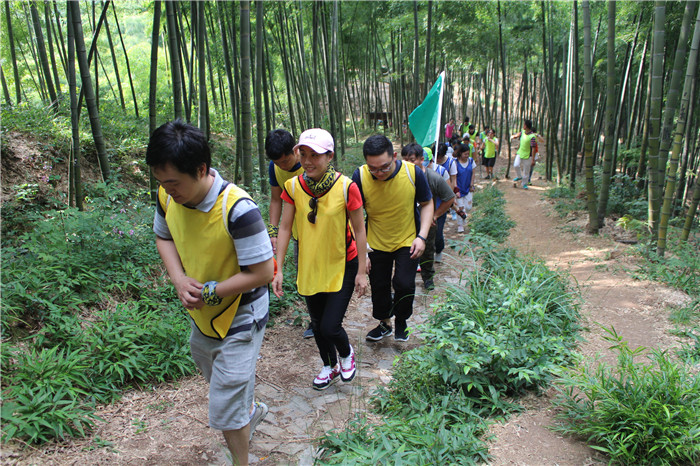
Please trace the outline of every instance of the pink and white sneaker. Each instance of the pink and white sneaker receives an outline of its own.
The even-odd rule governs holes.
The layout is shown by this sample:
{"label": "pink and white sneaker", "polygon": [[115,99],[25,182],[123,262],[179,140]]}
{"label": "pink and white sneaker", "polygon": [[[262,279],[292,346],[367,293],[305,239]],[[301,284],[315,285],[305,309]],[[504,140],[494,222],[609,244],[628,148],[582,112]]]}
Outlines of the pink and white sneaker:
{"label": "pink and white sneaker", "polygon": [[355,356],[354,349],[350,345],[350,354],[346,357],[340,357],[340,374],[342,382],[350,382],[354,378],[356,373],[356,369]]}
{"label": "pink and white sneaker", "polygon": [[316,377],[313,382],[313,388],[317,390],[324,390],[337,381],[341,374],[340,368],[337,364],[332,368],[329,366],[324,366]]}

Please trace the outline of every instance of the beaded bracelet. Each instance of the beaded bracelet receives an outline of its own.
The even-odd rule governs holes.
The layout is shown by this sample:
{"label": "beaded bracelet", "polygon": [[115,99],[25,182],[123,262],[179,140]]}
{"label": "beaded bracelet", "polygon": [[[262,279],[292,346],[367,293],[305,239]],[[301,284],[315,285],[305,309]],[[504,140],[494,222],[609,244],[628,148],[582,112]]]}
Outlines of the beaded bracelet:
{"label": "beaded bracelet", "polygon": [[218,282],[214,281],[210,281],[205,283],[202,289],[202,301],[206,304],[210,306],[216,306],[221,304],[222,300],[215,292]]}

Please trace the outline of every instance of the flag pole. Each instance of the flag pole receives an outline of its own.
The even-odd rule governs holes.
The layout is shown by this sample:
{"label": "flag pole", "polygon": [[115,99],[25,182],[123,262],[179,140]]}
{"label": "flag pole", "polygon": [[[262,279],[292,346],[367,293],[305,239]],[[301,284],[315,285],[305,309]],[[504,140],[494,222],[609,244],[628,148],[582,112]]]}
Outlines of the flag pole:
{"label": "flag pole", "polygon": [[445,86],[445,71],[443,70],[437,78],[442,78],[442,84],[439,99],[437,118],[437,125],[435,139],[435,143],[433,159],[436,160],[438,151],[440,132],[442,127],[441,122],[441,118],[443,99],[444,92]]}

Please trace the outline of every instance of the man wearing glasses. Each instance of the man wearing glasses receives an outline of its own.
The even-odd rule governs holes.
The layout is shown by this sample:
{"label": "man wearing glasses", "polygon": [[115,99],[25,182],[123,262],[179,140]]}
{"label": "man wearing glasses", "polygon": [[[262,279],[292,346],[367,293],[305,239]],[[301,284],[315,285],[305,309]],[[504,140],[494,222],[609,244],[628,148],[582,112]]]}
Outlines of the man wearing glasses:
{"label": "man wearing glasses", "polygon": [[[411,316],[415,291],[415,277],[419,258],[423,253],[433,216],[432,196],[424,173],[413,164],[399,161],[390,140],[385,135],[375,135],[368,138],[363,145],[363,153],[366,164],[355,170],[352,179],[360,188],[367,217],[367,239],[370,249],[367,265],[372,293],[373,317],[380,321],[377,327],[370,331],[365,338],[369,341],[378,341],[392,334],[391,316],[395,317],[395,341],[408,341],[407,319]],[[417,216],[416,204],[421,210]],[[392,284],[394,293],[392,300]]]}

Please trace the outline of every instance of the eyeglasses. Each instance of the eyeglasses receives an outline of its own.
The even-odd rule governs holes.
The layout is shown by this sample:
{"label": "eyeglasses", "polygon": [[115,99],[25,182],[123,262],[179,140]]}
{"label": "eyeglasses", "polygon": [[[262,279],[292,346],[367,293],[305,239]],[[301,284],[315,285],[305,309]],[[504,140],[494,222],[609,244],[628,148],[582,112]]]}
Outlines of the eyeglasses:
{"label": "eyeglasses", "polygon": [[368,165],[368,171],[373,174],[382,173],[386,173],[392,170],[392,167],[393,161],[379,168],[370,168]]}
{"label": "eyeglasses", "polygon": [[312,224],[315,224],[317,214],[318,210],[318,198],[314,197],[312,197],[309,201],[309,206],[312,210],[308,213],[307,217],[308,221]]}

